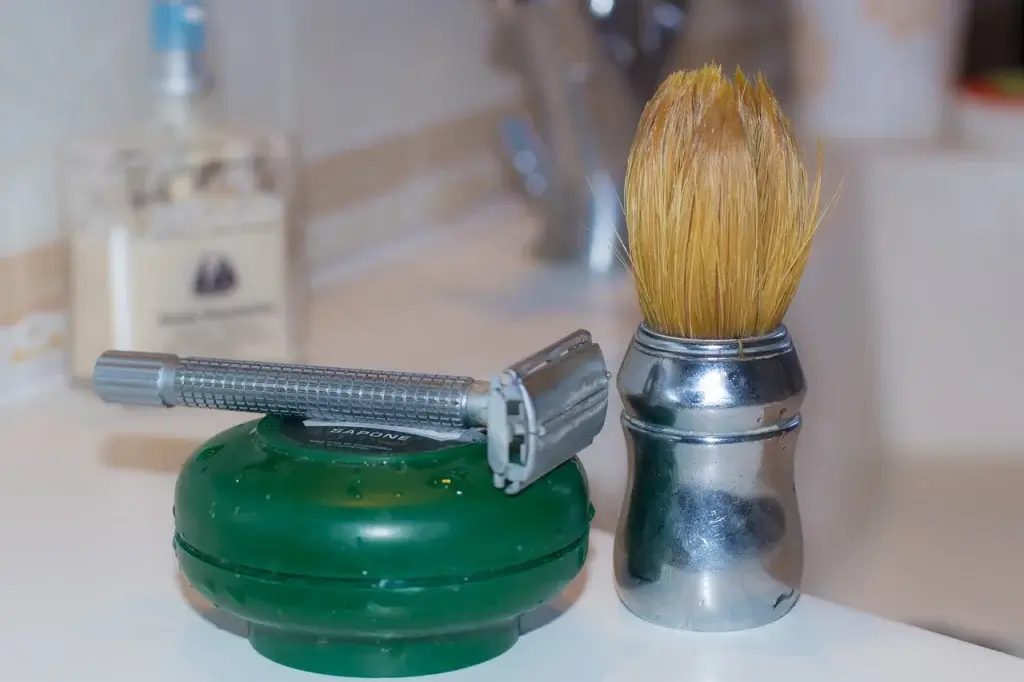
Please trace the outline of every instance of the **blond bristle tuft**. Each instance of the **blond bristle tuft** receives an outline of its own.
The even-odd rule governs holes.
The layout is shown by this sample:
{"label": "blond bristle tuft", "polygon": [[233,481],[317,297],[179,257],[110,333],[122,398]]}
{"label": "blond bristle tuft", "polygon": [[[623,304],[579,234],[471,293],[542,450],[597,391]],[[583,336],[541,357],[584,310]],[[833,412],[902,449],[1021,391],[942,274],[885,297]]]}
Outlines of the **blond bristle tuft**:
{"label": "blond bristle tuft", "polygon": [[797,290],[819,221],[820,148],[817,177],[811,183],[784,114],[762,76],[751,84],[739,71],[731,82],[716,65],[678,72],[668,77],[645,107],[629,157],[624,196],[631,265],[645,322],[651,329],[670,336],[695,339],[735,339],[761,335],[779,326]]}

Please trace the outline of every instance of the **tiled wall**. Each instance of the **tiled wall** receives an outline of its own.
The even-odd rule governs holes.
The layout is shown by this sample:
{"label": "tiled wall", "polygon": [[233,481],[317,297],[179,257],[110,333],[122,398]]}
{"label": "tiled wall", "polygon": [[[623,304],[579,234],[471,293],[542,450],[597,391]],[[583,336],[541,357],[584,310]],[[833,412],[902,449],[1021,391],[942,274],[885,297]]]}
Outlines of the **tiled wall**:
{"label": "tiled wall", "polygon": [[61,251],[58,242],[58,203],[53,160],[60,141],[68,136],[130,123],[145,112],[146,62],[137,58],[145,49],[145,32],[129,30],[126,24],[143,22],[145,6],[134,0],[102,0],[85,3],[58,0],[4,3],[4,19],[0,24],[0,286],[5,293],[0,299],[0,399],[15,396],[58,374],[64,327],[64,287],[61,276]]}
{"label": "tiled wall", "polygon": [[[260,4],[273,4],[276,10],[251,19],[251,0],[219,0],[228,26],[258,21],[254,32],[223,33],[222,68],[234,78],[226,94],[234,113],[264,108],[269,120],[299,132],[307,162],[303,180],[310,221],[308,248],[314,270],[327,268],[350,250],[447,220],[467,204],[500,187],[501,175],[491,144],[497,118],[518,100],[518,82],[491,65],[492,31],[490,0],[303,0],[259,0]],[[266,107],[267,85],[276,88],[275,106]]]}
{"label": "tiled wall", "polygon": [[[502,174],[492,143],[495,122],[518,101],[518,82],[490,65],[491,14],[486,0],[210,0],[220,103],[228,117],[281,127],[296,134],[302,148],[306,243],[314,276],[356,250],[445,222],[500,190]],[[37,0],[7,4],[0,30],[0,284],[8,294],[0,302],[0,387],[28,383],[32,378],[53,376],[59,363],[63,305],[54,155],[62,139],[138,122],[148,113],[146,0]]]}

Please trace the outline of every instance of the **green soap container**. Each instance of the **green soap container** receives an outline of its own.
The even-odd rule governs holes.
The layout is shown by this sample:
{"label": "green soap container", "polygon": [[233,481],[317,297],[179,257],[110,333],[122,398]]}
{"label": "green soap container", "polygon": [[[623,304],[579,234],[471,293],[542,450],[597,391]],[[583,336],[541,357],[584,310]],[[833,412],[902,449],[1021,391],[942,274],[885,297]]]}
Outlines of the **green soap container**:
{"label": "green soap container", "polygon": [[258,653],[285,666],[318,673],[356,677],[402,677],[458,670],[496,657],[514,646],[519,636],[519,616],[559,594],[580,573],[587,555],[592,513],[585,471],[574,457],[515,496],[494,487],[483,431],[467,431],[454,440],[445,435],[374,427],[308,426],[298,420],[269,416],[224,431],[201,446],[184,465],[175,489],[175,550],[184,576],[209,602],[249,623],[249,642]]}

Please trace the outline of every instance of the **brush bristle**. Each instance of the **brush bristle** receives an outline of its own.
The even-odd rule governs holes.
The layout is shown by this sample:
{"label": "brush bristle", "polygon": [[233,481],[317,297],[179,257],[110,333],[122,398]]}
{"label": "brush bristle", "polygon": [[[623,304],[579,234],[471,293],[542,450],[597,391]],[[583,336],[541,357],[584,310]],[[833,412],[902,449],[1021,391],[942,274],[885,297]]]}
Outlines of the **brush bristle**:
{"label": "brush bristle", "polygon": [[738,339],[764,334],[780,325],[797,289],[819,221],[820,153],[818,177],[811,183],[785,116],[762,76],[752,84],[738,71],[733,82],[724,77],[719,66],[710,65],[697,70],[676,72],[667,79],[644,108],[629,157],[624,196],[631,265],[646,326],[673,337],[696,339]]}

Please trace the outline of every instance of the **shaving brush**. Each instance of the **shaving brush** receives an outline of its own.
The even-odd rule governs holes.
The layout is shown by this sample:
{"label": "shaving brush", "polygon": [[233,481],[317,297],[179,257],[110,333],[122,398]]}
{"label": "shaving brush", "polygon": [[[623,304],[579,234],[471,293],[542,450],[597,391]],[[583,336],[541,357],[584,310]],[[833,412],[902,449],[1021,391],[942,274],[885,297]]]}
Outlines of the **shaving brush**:
{"label": "shaving brush", "polygon": [[630,476],[615,541],[615,576],[619,598],[637,617],[671,628],[705,631],[734,631],[763,625],[784,616],[798,600],[803,566],[803,541],[792,467],[806,382],[793,342],[782,322],[800,281],[819,219],[820,171],[812,181],[785,116],[764,79],[726,78],[716,65],[670,75],[644,109],[628,161],[624,202],[633,275],[643,317],[616,377],[623,404],[622,423],[630,459]]}

